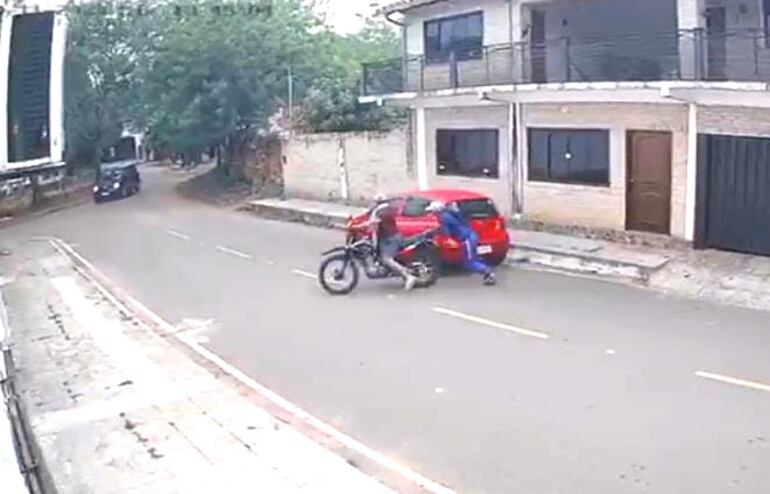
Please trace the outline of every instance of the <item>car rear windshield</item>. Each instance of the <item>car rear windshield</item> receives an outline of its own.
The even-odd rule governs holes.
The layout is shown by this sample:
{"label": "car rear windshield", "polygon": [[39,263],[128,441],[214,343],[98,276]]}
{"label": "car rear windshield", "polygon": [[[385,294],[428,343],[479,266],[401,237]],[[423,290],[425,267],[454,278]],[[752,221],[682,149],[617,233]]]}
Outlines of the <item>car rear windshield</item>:
{"label": "car rear windshield", "polygon": [[496,217],[500,216],[492,200],[488,199],[475,199],[471,200],[458,201],[457,204],[460,211],[467,219],[483,219]]}

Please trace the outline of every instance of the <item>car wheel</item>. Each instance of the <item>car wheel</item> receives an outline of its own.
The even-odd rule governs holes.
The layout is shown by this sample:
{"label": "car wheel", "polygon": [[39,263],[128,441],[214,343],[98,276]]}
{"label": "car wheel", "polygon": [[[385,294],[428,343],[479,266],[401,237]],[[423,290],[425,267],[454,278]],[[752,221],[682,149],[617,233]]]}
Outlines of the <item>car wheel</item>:
{"label": "car wheel", "polygon": [[497,267],[503,264],[507,258],[507,254],[506,256],[497,256],[488,258],[486,261],[487,264],[493,267]]}

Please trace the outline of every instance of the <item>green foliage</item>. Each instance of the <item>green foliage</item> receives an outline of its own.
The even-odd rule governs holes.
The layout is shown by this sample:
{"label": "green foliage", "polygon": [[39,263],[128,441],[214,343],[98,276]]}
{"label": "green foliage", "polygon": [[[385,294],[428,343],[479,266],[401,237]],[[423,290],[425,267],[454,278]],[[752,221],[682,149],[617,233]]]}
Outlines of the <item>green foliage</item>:
{"label": "green foliage", "polygon": [[303,0],[271,0],[269,16],[265,11],[248,11],[252,4],[224,3],[220,0],[190,0],[181,7],[177,0],[134,0],[120,8],[101,2],[70,10],[70,35],[66,63],[66,124],[70,159],[89,163],[97,159],[102,148],[115,142],[124,128],[150,131],[151,144],[159,151],[193,153],[237,139],[247,129],[266,129],[269,117],[287,104],[288,68],[293,72],[297,124],[306,130],[340,130],[388,127],[398,120],[391,113],[357,104],[362,62],[398,55],[398,34],[386,25],[371,23],[359,35],[340,36],[324,28]]}

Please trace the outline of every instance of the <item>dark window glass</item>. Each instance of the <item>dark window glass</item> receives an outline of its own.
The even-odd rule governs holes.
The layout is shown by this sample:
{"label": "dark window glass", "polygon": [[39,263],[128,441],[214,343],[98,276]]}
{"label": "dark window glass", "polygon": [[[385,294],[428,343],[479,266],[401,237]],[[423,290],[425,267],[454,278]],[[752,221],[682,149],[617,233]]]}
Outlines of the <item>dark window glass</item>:
{"label": "dark window glass", "polygon": [[409,197],[406,202],[403,212],[403,216],[408,217],[418,217],[422,216],[426,214],[426,210],[429,205],[431,201],[427,199],[419,197]]}
{"label": "dark window glass", "polygon": [[425,22],[424,28],[425,48],[426,59],[428,63],[442,63],[450,60],[452,53],[457,61],[477,59],[482,57],[483,39],[483,12],[469,14],[439,19]]}
{"label": "dark window glass", "polygon": [[487,177],[494,178],[498,177],[499,161],[498,145],[499,139],[498,130],[480,129],[476,130],[437,130],[437,174],[442,175],[459,175],[477,177]]}
{"label": "dark window glass", "polygon": [[499,214],[492,200],[488,199],[476,199],[470,200],[459,201],[456,203],[462,215],[469,219],[480,219],[493,218],[499,216]]}
{"label": "dark window glass", "polygon": [[529,180],[560,183],[609,186],[609,132],[604,130],[529,129]]}
{"label": "dark window glass", "polygon": [[11,162],[22,161],[46,157],[50,155],[49,134],[50,65],[53,18],[53,13],[19,15],[14,17],[11,38],[10,69],[8,92],[8,155]]}
{"label": "dark window glass", "polygon": [[763,12],[765,35],[765,42],[767,47],[770,47],[770,0],[763,0]]}

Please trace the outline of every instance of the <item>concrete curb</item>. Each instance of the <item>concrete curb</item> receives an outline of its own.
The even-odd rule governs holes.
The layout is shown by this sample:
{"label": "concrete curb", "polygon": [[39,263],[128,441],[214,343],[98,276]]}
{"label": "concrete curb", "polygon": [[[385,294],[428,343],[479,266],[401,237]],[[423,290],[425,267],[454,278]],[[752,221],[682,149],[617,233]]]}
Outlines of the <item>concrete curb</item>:
{"label": "concrete curb", "polygon": [[339,229],[344,229],[348,218],[346,215],[334,214],[318,209],[296,209],[264,204],[254,201],[240,206],[239,210],[249,212],[264,218],[285,221],[302,223],[312,226]]}
{"label": "concrete curb", "polygon": [[82,205],[89,202],[93,199],[90,194],[91,184],[87,184],[68,191],[62,200],[54,200],[50,206],[42,209],[32,209],[27,213],[16,216],[4,221],[0,221],[0,229],[10,227],[64,210]]}

